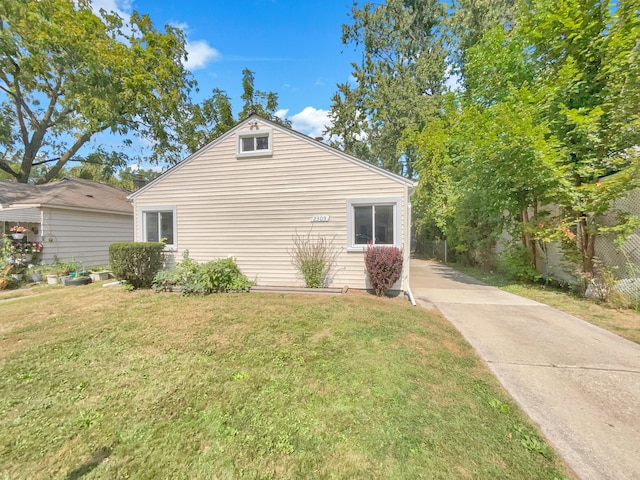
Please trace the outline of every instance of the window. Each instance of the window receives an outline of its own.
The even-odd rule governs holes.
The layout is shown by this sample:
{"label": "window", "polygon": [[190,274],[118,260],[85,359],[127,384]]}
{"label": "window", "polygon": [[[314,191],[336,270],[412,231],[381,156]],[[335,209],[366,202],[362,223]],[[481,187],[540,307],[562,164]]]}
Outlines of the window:
{"label": "window", "polygon": [[401,203],[401,198],[382,198],[378,199],[355,199],[347,201],[348,251],[362,251],[365,245],[371,244],[376,245],[392,245],[399,246],[401,240],[400,227],[401,223],[398,207]]}
{"label": "window", "polygon": [[237,152],[237,156],[241,157],[256,156],[264,156],[272,154],[272,133],[271,129],[264,129],[238,134]]}
{"label": "window", "polygon": [[141,211],[142,239],[144,241],[153,242],[164,241],[168,249],[176,249],[176,233],[175,229],[176,221],[176,214],[175,207],[152,207]]}

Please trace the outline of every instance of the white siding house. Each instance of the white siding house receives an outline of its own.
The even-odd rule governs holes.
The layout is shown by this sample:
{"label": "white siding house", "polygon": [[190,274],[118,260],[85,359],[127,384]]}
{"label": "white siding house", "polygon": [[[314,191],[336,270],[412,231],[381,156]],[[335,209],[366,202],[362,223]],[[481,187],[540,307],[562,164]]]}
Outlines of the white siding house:
{"label": "white siding house", "polygon": [[167,250],[176,262],[180,260],[185,249],[195,261],[207,261],[231,256],[235,258],[242,272],[262,286],[304,286],[303,280],[292,264],[290,255],[295,235],[320,235],[332,240],[339,253],[331,281],[333,287],[367,288],[363,251],[368,242],[402,247],[405,257],[403,278],[397,285],[397,289],[408,290],[410,221],[410,196],[415,186],[414,182],[368,164],[309,137],[254,115],[130,196],[134,204],[136,241],[166,239]]}
{"label": "white siding house", "polygon": [[39,260],[43,263],[51,263],[56,259],[63,261],[73,260],[86,267],[104,265],[109,262],[108,247],[112,242],[133,241],[133,209],[126,197],[131,192],[104,184],[76,178],[67,178],[45,185],[27,185],[8,182],[0,182],[0,222],[6,234],[12,225],[19,224],[28,228],[26,240],[43,242],[43,249]]}

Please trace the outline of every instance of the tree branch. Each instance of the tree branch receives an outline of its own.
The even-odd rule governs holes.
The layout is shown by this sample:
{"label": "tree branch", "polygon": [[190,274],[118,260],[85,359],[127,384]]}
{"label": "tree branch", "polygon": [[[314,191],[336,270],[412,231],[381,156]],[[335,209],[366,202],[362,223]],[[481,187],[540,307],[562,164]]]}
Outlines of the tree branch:
{"label": "tree branch", "polygon": [[1,170],[11,175],[12,177],[17,179],[18,175],[13,170],[7,162],[3,160],[0,160],[0,170]]}
{"label": "tree branch", "polygon": [[93,135],[102,131],[106,130],[109,126],[104,126],[91,132],[87,132],[80,136],[67,152],[58,159],[56,163],[46,174],[41,180],[36,183],[40,184],[49,183],[59,172],[62,168],[77,152],[86,142],[90,140]]}

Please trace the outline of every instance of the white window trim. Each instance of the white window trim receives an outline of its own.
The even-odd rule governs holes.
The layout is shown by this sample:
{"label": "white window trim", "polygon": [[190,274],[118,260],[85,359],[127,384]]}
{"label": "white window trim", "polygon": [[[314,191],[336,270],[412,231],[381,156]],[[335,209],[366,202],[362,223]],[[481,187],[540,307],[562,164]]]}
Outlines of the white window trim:
{"label": "white window trim", "polygon": [[[236,143],[236,157],[240,158],[255,157],[260,157],[271,156],[273,153],[273,130],[270,128],[263,128],[261,129],[244,131],[237,134]],[[268,149],[256,150],[246,152],[242,151],[242,139],[246,138],[263,136],[268,135]]]}
{"label": "white window trim", "polygon": [[394,244],[377,245],[380,246],[394,247],[402,248],[402,210],[401,212],[402,201],[402,197],[377,197],[375,198],[361,198],[347,199],[347,252],[360,252],[364,251],[367,245],[355,243],[355,228],[354,207],[363,206],[367,206],[392,205],[394,218]]}
{"label": "white window trim", "polygon": [[139,227],[139,236],[138,241],[146,242],[146,219],[145,212],[156,212],[163,211],[161,212],[171,211],[173,214],[173,226],[174,234],[173,236],[174,240],[173,244],[166,244],[164,250],[165,251],[177,251],[178,240],[177,223],[177,211],[176,206],[159,205],[161,206],[151,206],[139,207],[138,211]]}

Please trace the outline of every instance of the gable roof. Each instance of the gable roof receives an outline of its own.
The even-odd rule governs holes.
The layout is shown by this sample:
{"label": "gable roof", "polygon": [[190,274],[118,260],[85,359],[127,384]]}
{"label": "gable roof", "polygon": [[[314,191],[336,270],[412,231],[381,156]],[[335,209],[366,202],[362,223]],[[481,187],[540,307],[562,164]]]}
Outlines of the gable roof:
{"label": "gable roof", "polygon": [[120,188],[84,179],[66,177],[58,181],[42,185],[33,185],[4,181],[0,181],[0,208],[11,206],[40,206],[66,208],[117,213],[122,214],[132,214],[133,210],[131,204],[127,199],[128,191]]}
{"label": "gable roof", "polygon": [[383,169],[345,153],[338,149],[325,144],[293,129],[288,128],[254,113],[239,123],[234,127],[169,169],[142,188],[130,194],[127,198],[132,199],[179,170],[184,165],[196,159],[206,151],[216,146],[235,134],[251,122],[258,120],[283,133],[291,135],[301,140],[331,153],[343,159],[359,166],[410,188],[416,188],[417,182],[406,178]]}

